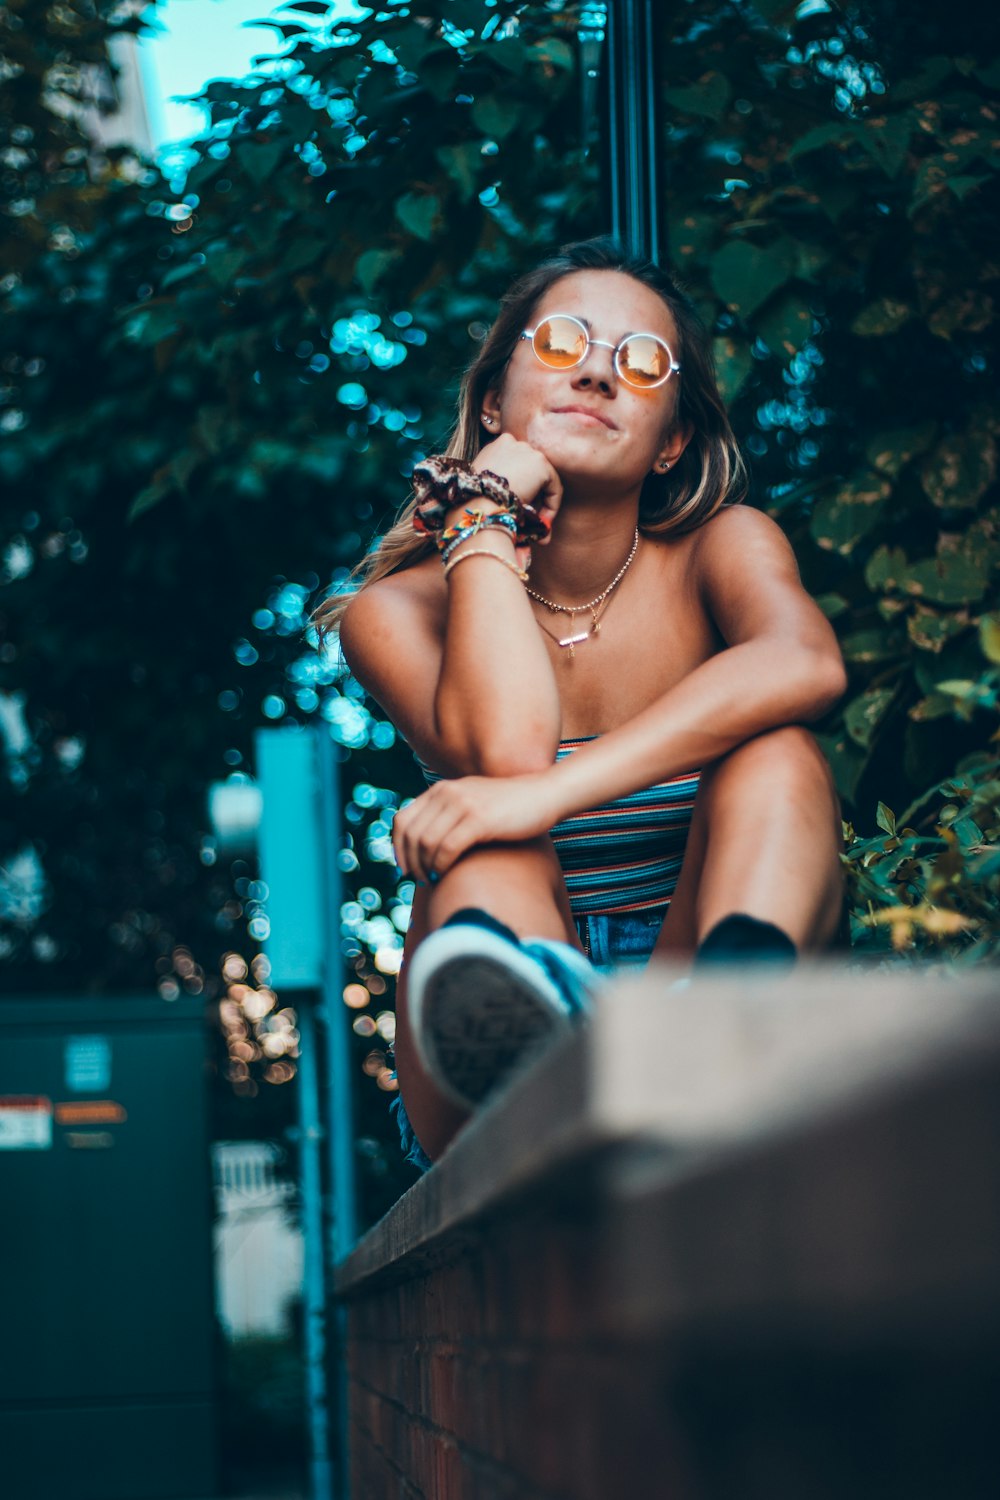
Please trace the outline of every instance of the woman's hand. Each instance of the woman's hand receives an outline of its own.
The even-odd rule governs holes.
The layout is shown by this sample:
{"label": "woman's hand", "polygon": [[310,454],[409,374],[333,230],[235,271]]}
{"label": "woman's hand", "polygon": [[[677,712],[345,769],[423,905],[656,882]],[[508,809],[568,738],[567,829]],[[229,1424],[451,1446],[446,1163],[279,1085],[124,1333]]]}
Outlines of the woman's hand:
{"label": "woman's hand", "polygon": [[488,469],[506,479],[514,492],[522,501],[533,506],[548,524],[549,531],[563,499],[563,487],[557,472],[542,452],[531,444],[507,434],[502,434],[481,449],[473,461],[473,470]]}
{"label": "woman's hand", "polygon": [[471,846],[494,842],[520,842],[547,832],[558,818],[549,771],[510,777],[469,776],[437,783],[396,814],[393,827],[393,841],[396,859],[404,874],[420,883],[444,874]]}

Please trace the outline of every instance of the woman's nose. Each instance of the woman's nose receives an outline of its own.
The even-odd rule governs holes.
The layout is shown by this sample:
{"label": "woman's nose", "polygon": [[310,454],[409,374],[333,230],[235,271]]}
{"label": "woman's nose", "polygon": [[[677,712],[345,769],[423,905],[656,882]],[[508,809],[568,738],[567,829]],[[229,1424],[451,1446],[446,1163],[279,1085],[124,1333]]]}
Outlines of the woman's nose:
{"label": "woman's nose", "polygon": [[573,386],[588,387],[595,384],[604,390],[614,389],[617,382],[617,375],[614,365],[614,349],[591,341],[581,364],[573,372]]}

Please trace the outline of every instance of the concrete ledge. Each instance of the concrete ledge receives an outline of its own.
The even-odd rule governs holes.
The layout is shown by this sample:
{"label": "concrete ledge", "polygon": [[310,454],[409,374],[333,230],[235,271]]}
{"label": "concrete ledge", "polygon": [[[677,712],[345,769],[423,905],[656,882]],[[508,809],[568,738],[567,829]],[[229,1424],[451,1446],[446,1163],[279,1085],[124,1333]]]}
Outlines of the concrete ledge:
{"label": "concrete ledge", "polygon": [[619,980],[601,999],[589,1024],[550,1052],[469,1123],[431,1173],[417,1183],[365,1237],[338,1270],[338,1292],[346,1297],[359,1293],[371,1277],[404,1274],[410,1260],[417,1267],[440,1242],[525,1192],[553,1190],[562,1178],[569,1190],[582,1169],[616,1156],[617,1189],[633,1194],[637,1182],[664,1184],[717,1168],[724,1159],[796,1133],[806,1135],[831,1119],[988,1067],[1000,1078],[1000,969],[957,972],[933,968],[870,973],[826,965],[799,968],[786,976],[708,979],[671,993],[671,971],[662,969]]}
{"label": "concrete ledge", "polygon": [[876,973],[805,967],[783,978],[716,979],[673,992],[663,971],[612,984],[588,1025],[544,1057],[483,1111],[339,1268],[339,1292],[347,1306],[353,1493],[371,1500],[617,1500],[617,1496],[711,1500],[994,1500],[995,1393],[1000,1385],[1000,971]]}

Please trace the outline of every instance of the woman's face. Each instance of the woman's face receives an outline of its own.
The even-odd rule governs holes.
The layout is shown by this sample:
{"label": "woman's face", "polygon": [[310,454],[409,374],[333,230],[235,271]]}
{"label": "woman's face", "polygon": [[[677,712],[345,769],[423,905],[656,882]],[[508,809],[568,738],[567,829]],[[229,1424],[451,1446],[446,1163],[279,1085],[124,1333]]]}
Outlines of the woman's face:
{"label": "woman's face", "polygon": [[495,418],[486,430],[495,437],[500,430],[540,448],[563,479],[580,483],[596,480],[619,489],[636,487],[665,459],[674,464],[687,440],[676,421],[680,376],[674,375],[662,385],[649,390],[636,389],[620,379],[614,367],[614,348],[630,333],[654,333],[666,342],[680,364],[678,331],[670,310],[655,292],[627,274],[611,270],[585,270],[568,274],[552,285],[535,306],[528,327],[533,329],[547,316],[559,313],[574,315],[601,344],[590,346],[582,364],[568,370],[553,370],[538,360],[528,340],[520,340],[507,366],[501,390],[488,392],[481,415]]}

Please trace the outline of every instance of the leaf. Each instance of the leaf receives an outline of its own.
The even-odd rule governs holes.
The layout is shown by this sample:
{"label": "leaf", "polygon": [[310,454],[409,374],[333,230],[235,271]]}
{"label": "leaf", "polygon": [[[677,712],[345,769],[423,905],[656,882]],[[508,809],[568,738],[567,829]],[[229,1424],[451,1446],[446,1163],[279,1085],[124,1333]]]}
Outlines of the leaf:
{"label": "leaf", "polygon": [[876,814],[876,823],[879,828],[892,836],[896,835],[896,819],[894,813],[883,802],[879,801]]}
{"label": "leaf", "polygon": [[964,611],[958,614],[943,614],[919,602],[907,620],[908,637],[918,649],[939,654],[948,642],[968,627],[968,615]]}
{"label": "leaf", "polygon": [[996,664],[1000,664],[1000,614],[990,614],[982,617],[979,626],[979,634],[981,647],[988,660]]}
{"label": "leaf", "polygon": [[949,176],[947,185],[949,189],[959,202],[963,202],[969,194],[991,180],[990,176],[986,174],[975,175],[971,174]]}
{"label": "leaf", "polygon": [[851,331],[861,337],[876,337],[897,332],[913,315],[913,309],[905,303],[897,300],[883,297],[867,305],[856,317],[851,325]]}
{"label": "leaf", "polygon": [[873,629],[853,632],[841,641],[841,650],[846,660],[862,664],[871,664],[897,658],[900,654],[899,645],[892,640],[887,632]]}
{"label": "leaf", "polygon": [[869,748],[876,733],[896,695],[896,688],[874,686],[867,689],[848,704],[844,712],[844,724],[853,741],[864,748]]}
{"label": "leaf", "polygon": [[864,476],[844,484],[834,495],[822,498],[814,508],[810,523],[810,533],[821,548],[835,551],[847,557],[857,544],[876,524],[880,518],[883,503],[891,488],[887,481]]}
{"label": "leaf", "polygon": [[942,533],[939,538],[935,557],[910,564],[901,578],[901,586],[905,592],[945,605],[973,604],[982,598],[1000,555],[997,541],[995,516],[988,515],[975,522],[964,534]]}
{"label": "leaf", "polygon": [[729,337],[719,337],[713,340],[713,352],[719,386],[724,399],[728,403],[735,398],[749,374],[753,364],[750,346],[746,343]]}
{"label": "leaf", "polygon": [[874,592],[901,588],[901,580],[908,568],[907,556],[902,549],[881,546],[873,554],[865,568],[865,580],[868,587]]}
{"label": "leaf", "polygon": [[943,695],[935,692],[927,695],[909,709],[909,718],[917,722],[925,722],[951,716],[953,709],[953,705],[950,699]]}
{"label": "leaf", "polygon": [[862,146],[890,178],[896,178],[906,157],[915,122],[912,112],[908,111],[904,114],[870,117],[856,128],[857,138]]}
{"label": "leaf", "polygon": [[667,87],[662,94],[669,105],[681,113],[702,116],[718,121],[726,111],[731,97],[731,90],[728,80],[720,73],[711,71],[702,75],[695,85]]}
{"label": "leaf", "polygon": [[435,151],[435,156],[450,178],[457,184],[462,202],[468,202],[476,190],[480,170],[483,158],[480,144],[476,142],[466,142],[461,144],[440,147]]}
{"label": "leaf", "polygon": [[442,44],[439,27],[423,24],[412,18],[406,18],[386,34],[386,41],[399,62],[407,71],[417,73],[423,79],[425,60],[431,55],[447,51],[457,64],[459,59],[455,48]]}
{"label": "leaf", "polygon": [[846,147],[852,135],[846,122],[832,122],[812,128],[792,144],[788,152],[788,159],[793,160],[798,157],[829,146]]}
{"label": "leaf", "polygon": [[933,440],[937,431],[937,422],[928,421],[917,426],[897,429],[878,434],[866,444],[865,453],[872,465],[881,473],[893,478],[918,454],[924,451]]}
{"label": "leaf", "polygon": [[842,733],[836,736],[817,733],[815,736],[830,766],[840,796],[849,801],[853,801],[857,787],[868,761],[868,757],[852,740]]}
{"label": "leaf", "polygon": [[814,601],[828,619],[832,620],[838,618],[850,608],[848,601],[841,595],[837,593],[828,593],[817,596]]}
{"label": "leaf", "polygon": [[997,448],[993,438],[979,430],[946,437],[925,460],[921,472],[921,485],[933,504],[944,509],[973,508],[995,481],[997,472]]}
{"label": "leaf", "polygon": [[712,257],[710,268],[711,280],[721,299],[747,319],[787,281],[792,270],[792,260],[787,246],[782,242],[770,248],[759,247],[743,239],[733,239]]}
{"label": "leaf", "polygon": [[476,38],[480,35],[488,17],[484,12],[482,0],[448,0],[445,12],[449,24],[464,32],[471,32]]}
{"label": "leaf", "polygon": [[285,249],[282,259],[282,273],[293,274],[312,264],[329,249],[328,241],[314,237],[304,236]]}
{"label": "leaf", "polygon": [[717,220],[707,214],[686,212],[681,215],[670,216],[668,220],[668,237],[673,253],[683,261],[690,262],[706,258],[709,247],[714,241],[718,233]]}
{"label": "leaf", "polygon": [[[434,45],[421,56],[416,70],[423,86],[433,95],[438,98],[450,97],[455,91],[461,71],[461,63],[460,54],[451,46]],[[413,65],[401,58],[405,65],[413,70]]]}
{"label": "leaf", "polygon": [[930,311],[927,321],[930,331],[940,337],[949,339],[956,333],[979,333],[990,327],[995,315],[995,305],[992,296],[975,288],[965,288]]}
{"label": "leaf", "polygon": [[576,61],[573,49],[566,41],[558,37],[550,36],[538,40],[531,45],[530,54],[532,61],[543,66],[547,74],[554,70],[570,73],[574,71]]}
{"label": "leaf", "polygon": [[773,26],[779,27],[794,16],[798,8],[799,0],[754,0],[754,6],[765,20]]}
{"label": "leaf", "polygon": [[404,228],[420,240],[428,241],[433,237],[440,210],[440,202],[436,195],[412,191],[398,199],[395,205],[395,215]]}
{"label": "leaf", "polygon": [[355,276],[366,295],[371,295],[378,282],[389,266],[401,258],[398,250],[386,250],[372,249],[363,252],[358,258],[355,267]]}
{"label": "leaf", "polygon": [[974,919],[957,912],[938,907],[927,906],[917,909],[918,919],[925,930],[933,935],[948,935],[967,930],[978,926]]}
{"label": "leaf", "polygon": [[812,314],[808,305],[801,295],[793,291],[787,291],[771,302],[755,324],[756,331],[774,354],[782,353],[793,356],[807,340],[812,329]]}
{"label": "leaf", "polygon": [[893,87],[893,92],[896,98],[905,100],[934,98],[943,83],[953,71],[954,67],[952,59],[946,56],[931,56],[922,61],[917,72],[901,79]]}
{"label": "leaf", "polygon": [[473,121],[476,126],[485,136],[501,140],[517,127],[521,113],[519,104],[514,100],[506,100],[495,94],[486,94],[476,98],[471,111]]}

